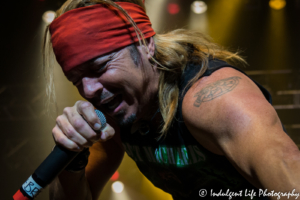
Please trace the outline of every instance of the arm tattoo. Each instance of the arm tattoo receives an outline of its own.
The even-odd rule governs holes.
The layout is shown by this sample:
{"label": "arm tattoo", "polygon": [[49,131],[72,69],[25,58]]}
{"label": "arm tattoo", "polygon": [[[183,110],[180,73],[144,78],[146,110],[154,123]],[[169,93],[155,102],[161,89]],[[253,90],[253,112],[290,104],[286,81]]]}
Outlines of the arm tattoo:
{"label": "arm tattoo", "polygon": [[234,76],[235,77],[230,77],[225,79],[219,80],[211,84],[210,84],[194,95],[194,97],[197,97],[196,101],[194,102],[194,106],[197,107],[199,107],[202,102],[205,102],[210,101],[220,96],[233,90],[239,83],[239,79],[241,79],[240,77]]}

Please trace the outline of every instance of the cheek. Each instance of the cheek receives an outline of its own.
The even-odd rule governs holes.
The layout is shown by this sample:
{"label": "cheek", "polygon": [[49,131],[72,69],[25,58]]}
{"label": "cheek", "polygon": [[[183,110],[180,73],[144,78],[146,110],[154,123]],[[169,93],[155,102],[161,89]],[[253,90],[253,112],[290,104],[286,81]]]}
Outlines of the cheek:
{"label": "cheek", "polygon": [[106,73],[101,76],[100,81],[104,84],[105,84],[117,87],[121,87],[138,88],[138,86],[141,86],[143,78],[142,79],[142,75],[138,70],[134,70],[116,69],[110,69],[106,71]]}
{"label": "cheek", "polygon": [[99,78],[99,82],[106,88],[120,88],[120,85],[122,85],[122,75],[118,72],[119,71],[114,69],[110,69],[106,71],[102,74],[101,75]]}

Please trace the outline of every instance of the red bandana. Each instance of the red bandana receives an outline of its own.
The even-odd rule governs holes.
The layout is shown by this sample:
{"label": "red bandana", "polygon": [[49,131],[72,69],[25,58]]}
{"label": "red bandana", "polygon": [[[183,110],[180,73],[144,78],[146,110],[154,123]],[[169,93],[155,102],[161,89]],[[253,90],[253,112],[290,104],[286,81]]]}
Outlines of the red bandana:
{"label": "red bandana", "polygon": [[[102,4],[97,4],[95,5],[74,9],[65,13],[53,21],[50,26],[51,39],[55,55],[58,62],[61,66],[65,74],[66,73],[75,67],[97,57],[117,50],[125,47],[131,44],[138,42],[135,31],[131,24],[127,20],[125,16],[117,9],[111,6],[108,7]],[[115,2],[119,5],[129,14],[144,35],[144,38],[154,37],[155,33],[151,27],[151,23],[143,8],[135,4],[126,2]]]}

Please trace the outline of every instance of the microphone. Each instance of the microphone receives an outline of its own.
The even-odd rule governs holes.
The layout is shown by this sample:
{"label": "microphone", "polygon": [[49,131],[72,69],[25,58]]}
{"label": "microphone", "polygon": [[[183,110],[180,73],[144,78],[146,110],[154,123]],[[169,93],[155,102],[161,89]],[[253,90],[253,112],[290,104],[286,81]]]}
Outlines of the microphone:
{"label": "microphone", "polygon": [[[70,151],[60,146],[56,145],[52,152],[49,155],[40,165],[15,194],[13,197],[14,200],[33,200],[41,191],[44,188],[52,182],[56,176],[60,174],[68,165],[79,153],[79,152]],[[106,124],[106,119],[102,112],[98,110],[94,110],[100,120],[102,126],[100,130],[101,132],[105,128]]]}

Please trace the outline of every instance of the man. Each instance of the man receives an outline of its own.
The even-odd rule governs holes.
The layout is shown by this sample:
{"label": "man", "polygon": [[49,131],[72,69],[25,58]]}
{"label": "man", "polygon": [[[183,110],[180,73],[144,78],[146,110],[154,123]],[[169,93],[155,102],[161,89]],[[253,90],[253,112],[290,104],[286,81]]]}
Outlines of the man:
{"label": "man", "polygon": [[[85,150],[52,184],[50,191],[51,199],[97,199],[105,184],[118,167],[125,152],[134,159],[141,172],[156,186],[171,194],[175,200],[186,199],[199,199],[199,189],[204,189],[217,193],[222,190],[230,189],[232,197],[246,197],[245,192],[260,189],[272,190],[283,193],[290,192],[294,189],[299,192],[300,168],[298,148],[283,130],[281,123],[275,111],[268,101],[270,98],[267,91],[225,61],[243,63],[243,59],[233,53],[223,50],[198,33],[184,30],[177,30],[164,35],[155,34],[152,28],[141,1],[114,2],[97,0],[83,1],[68,0],[58,12],[58,17],[50,26],[51,41],[56,58],[66,76],[78,89],[80,93],[87,101],[79,101],[72,107],[65,108],[63,114],[58,117],[53,133],[56,143],[74,151],[80,151],[89,147],[91,153],[87,163]],[[101,124],[94,111],[94,106],[104,112],[108,119],[108,126],[100,133]],[[255,198],[260,198],[256,192]],[[208,194],[206,198],[213,197]]]}

